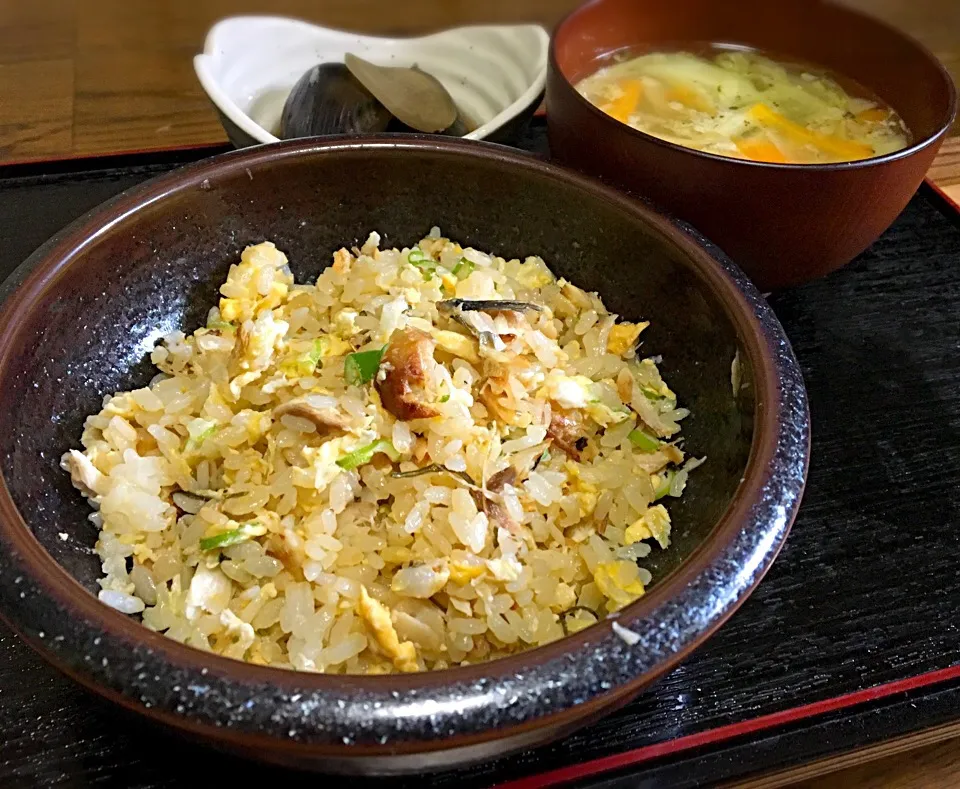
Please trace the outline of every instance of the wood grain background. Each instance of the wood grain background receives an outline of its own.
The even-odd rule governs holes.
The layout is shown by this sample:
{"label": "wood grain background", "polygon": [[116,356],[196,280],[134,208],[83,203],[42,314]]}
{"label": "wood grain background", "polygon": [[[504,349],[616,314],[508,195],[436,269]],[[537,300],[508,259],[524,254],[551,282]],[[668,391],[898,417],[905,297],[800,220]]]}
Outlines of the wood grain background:
{"label": "wood grain background", "polygon": [[[385,0],[231,0],[0,0],[0,163],[223,142],[226,138],[194,75],[190,57],[201,49],[205,32],[217,19],[231,14],[266,13],[296,16],[334,26],[380,33],[416,33],[464,23],[533,21],[552,27],[579,0],[405,0],[396,3]],[[960,2],[956,0],[841,0],[904,29],[925,43],[957,77],[960,73]],[[930,176],[960,202],[960,137],[948,141]]]}
{"label": "wood grain background", "polygon": [[[193,73],[191,56],[201,49],[204,33],[215,20],[226,15],[257,12],[298,16],[331,25],[379,33],[420,32],[463,23],[535,21],[552,27],[578,0],[406,0],[401,2],[380,0],[189,0],[0,0],[0,163],[222,142],[226,138]],[[748,784],[753,789],[790,785],[804,789],[960,787],[960,745],[956,740],[936,741],[955,732],[951,730],[809,765],[803,770],[768,776]],[[936,53],[956,77],[960,76],[960,0],[843,0],[908,31]],[[932,179],[960,202],[960,136],[946,143],[930,174]],[[870,764],[851,767],[852,763],[868,759]]]}

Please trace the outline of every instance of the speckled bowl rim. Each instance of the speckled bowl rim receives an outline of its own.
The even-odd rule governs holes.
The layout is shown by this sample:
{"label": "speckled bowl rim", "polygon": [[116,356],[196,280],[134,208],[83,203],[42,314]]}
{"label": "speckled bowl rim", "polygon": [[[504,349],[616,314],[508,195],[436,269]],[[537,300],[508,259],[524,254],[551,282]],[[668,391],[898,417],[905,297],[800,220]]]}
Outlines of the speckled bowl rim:
{"label": "speckled bowl rim", "polygon": [[4,619],[47,660],[99,694],[166,724],[246,748],[262,745],[294,750],[307,743],[312,753],[349,757],[352,745],[365,745],[363,756],[392,755],[464,746],[583,719],[669,669],[714,631],[744,600],[774,560],[795,517],[805,482],[810,446],[809,412],[802,376],[783,329],[765,300],[735,265],[695,231],[594,180],[510,148],[479,142],[389,135],[362,139],[338,138],[297,140],[227,153],[150,180],[86,214],[41,247],[8,279],[0,321],[0,381],[17,347],[19,320],[56,285],[61,272],[103,233],[145,207],[203,183],[289,159],[353,155],[466,157],[569,185],[627,215],[685,254],[692,268],[724,304],[755,374],[757,412],[753,443],[744,478],[726,512],[696,551],[673,573],[615,619],[641,636],[636,646],[627,645],[608,620],[552,644],[489,663],[420,674],[373,677],[311,674],[241,663],[182,645],[101,604],[47,553],[20,517],[4,481],[0,479],[0,605]]}

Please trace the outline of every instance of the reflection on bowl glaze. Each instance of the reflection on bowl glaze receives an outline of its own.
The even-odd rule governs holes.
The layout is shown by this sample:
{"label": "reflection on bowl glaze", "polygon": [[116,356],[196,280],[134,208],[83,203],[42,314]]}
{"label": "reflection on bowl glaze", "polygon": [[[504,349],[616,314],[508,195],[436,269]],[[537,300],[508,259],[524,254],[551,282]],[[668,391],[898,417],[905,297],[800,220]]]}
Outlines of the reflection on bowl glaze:
{"label": "reflection on bowl glaze", "polygon": [[[223,747],[275,763],[356,773],[418,772],[480,761],[557,738],[627,701],[706,639],[746,598],[776,557],[800,503],[809,451],[809,418],[801,373],[776,316],[741,272],[701,236],[614,190],[518,151],[433,136],[291,141],[226,154],[146,183],[80,220],[39,249],[13,279],[19,283],[0,311],[0,410],[19,415],[0,436],[0,608],[5,618],[39,653],[97,692],[141,714]],[[557,274],[603,294],[611,310],[629,320],[650,320],[643,352],[663,357],[663,373],[692,414],[683,422],[687,444],[708,457],[688,495],[674,501],[672,515],[687,527],[673,536],[673,548],[650,556],[651,590],[613,617],[542,647],[485,664],[389,677],[307,674],[242,663],[177,643],[106,607],[95,598],[101,566],[83,504],[56,462],[82,431],[83,415],[102,407],[99,393],[142,387],[153,378],[149,365],[126,354],[130,326],[200,324],[239,251],[270,236],[288,251],[294,277],[310,281],[345,239],[361,240],[376,225],[388,245],[410,245],[435,222],[466,245],[518,259],[539,251]],[[731,360],[740,354],[739,388],[731,387]],[[377,189],[344,189],[343,184],[374,184]]]}

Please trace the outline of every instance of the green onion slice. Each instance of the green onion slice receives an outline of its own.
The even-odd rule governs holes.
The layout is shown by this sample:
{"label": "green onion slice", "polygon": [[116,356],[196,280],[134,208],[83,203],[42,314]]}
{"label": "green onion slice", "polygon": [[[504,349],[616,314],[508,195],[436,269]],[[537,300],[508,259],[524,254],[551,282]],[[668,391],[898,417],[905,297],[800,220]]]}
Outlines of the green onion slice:
{"label": "green onion slice", "polygon": [[227,547],[241,543],[267,532],[257,521],[240,525],[237,529],[224,532],[208,538],[201,539],[199,543],[200,549],[204,552]]}
{"label": "green onion slice", "polygon": [[385,350],[386,346],[382,348],[366,351],[352,353],[346,356],[344,363],[344,377],[348,385],[360,385],[368,383],[375,377]]}
{"label": "green onion slice", "polygon": [[346,470],[351,470],[370,462],[375,454],[382,453],[387,454],[394,463],[399,461],[400,455],[390,442],[384,439],[380,439],[345,455],[336,461],[337,465]]}
{"label": "green onion slice", "polygon": [[654,452],[659,448],[660,444],[659,440],[655,437],[644,431],[638,429],[634,429],[628,434],[628,438],[634,446],[643,452]]}

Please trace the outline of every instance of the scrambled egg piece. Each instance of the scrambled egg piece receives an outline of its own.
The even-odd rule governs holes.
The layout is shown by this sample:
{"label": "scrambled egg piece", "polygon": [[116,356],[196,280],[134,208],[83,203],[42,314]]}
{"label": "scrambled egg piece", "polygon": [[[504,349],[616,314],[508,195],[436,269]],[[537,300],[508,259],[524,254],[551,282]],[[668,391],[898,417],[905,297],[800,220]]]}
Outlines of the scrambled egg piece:
{"label": "scrambled egg piece", "polygon": [[565,629],[568,635],[576,633],[596,623],[597,619],[596,616],[591,616],[587,613],[578,609],[571,612],[566,612],[563,619]]}
{"label": "scrambled egg piece", "polygon": [[593,305],[590,294],[561,277],[557,282],[561,289],[561,294],[575,307],[579,310],[590,309]]}
{"label": "scrambled egg piece", "polygon": [[337,335],[326,335],[327,342],[322,350],[321,358],[329,358],[347,355],[353,351],[353,347],[347,342]]}
{"label": "scrambled egg piece", "polygon": [[307,469],[293,468],[293,484],[301,487],[314,488],[318,490],[324,490],[343,470],[335,463],[340,456],[343,439],[338,438],[327,441],[318,447],[303,447],[302,454],[309,464]]}
{"label": "scrambled egg piece", "polygon": [[281,305],[288,294],[289,288],[284,282],[272,282],[267,295],[255,301],[251,308],[250,303],[240,299],[228,298],[221,298],[219,304],[220,315],[222,320],[229,323],[251,318]]}
{"label": "scrambled egg piece", "polygon": [[627,560],[617,560],[598,564],[593,573],[595,582],[600,591],[608,600],[614,604],[614,608],[620,608],[634,601],[644,594],[645,588],[639,577],[639,569],[635,563]]}
{"label": "scrambled egg piece", "polygon": [[552,372],[546,379],[544,383],[544,393],[546,397],[565,409],[585,409],[591,401],[596,399],[594,393],[594,383],[590,378],[581,375],[571,376],[565,375],[561,372]]}
{"label": "scrambled egg piece", "polygon": [[501,558],[489,559],[485,562],[487,567],[496,580],[506,583],[511,583],[516,581],[520,578],[523,568],[515,556],[507,554]]}
{"label": "scrambled egg piece", "polygon": [[450,575],[448,579],[459,585],[466,585],[472,580],[484,574],[487,568],[481,564],[475,565],[462,562],[451,562],[449,566]]}
{"label": "scrambled egg piece", "polygon": [[585,410],[590,417],[600,425],[605,427],[622,422],[629,418],[630,414],[628,410],[615,410],[605,404],[599,402],[595,402],[588,405]]}
{"label": "scrambled egg piece", "polygon": [[234,400],[238,400],[242,390],[245,386],[257,380],[262,375],[262,371],[251,371],[240,374],[230,381],[228,388]]}
{"label": "scrambled egg piece", "polygon": [[370,676],[375,675],[384,675],[390,673],[388,665],[378,664],[371,664],[365,669],[365,674]]}
{"label": "scrambled egg piece", "polygon": [[599,400],[598,385],[591,379],[582,375],[568,376],[554,370],[546,377],[541,395],[565,409],[582,409],[591,418],[603,427],[621,422],[629,418],[629,409],[615,410]]}
{"label": "scrambled egg piece", "polygon": [[448,291],[455,293],[458,281],[457,277],[448,271],[444,271],[439,275],[444,288]]}
{"label": "scrambled egg piece", "polygon": [[269,242],[247,247],[241,254],[241,263],[231,266],[227,280],[221,288],[222,297],[219,304],[220,318],[226,322],[242,322],[251,319],[282,304],[288,294],[294,278],[287,267],[287,257]]}
{"label": "scrambled egg piece", "polygon": [[211,381],[209,386],[207,398],[200,413],[207,416],[218,411],[223,408],[230,408],[230,405],[220,391],[216,383]]}
{"label": "scrambled egg piece", "polygon": [[387,546],[380,552],[380,556],[383,561],[389,564],[403,564],[413,561],[414,557],[413,551],[406,547],[400,546]]}
{"label": "scrambled egg piece", "polygon": [[217,432],[218,426],[215,421],[198,418],[193,418],[187,424],[188,438],[184,450],[186,453],[190,453],[199,451],[207,439],[212,437]]}
{"label": "scrambled egg piece", "polygon": [[242,355],[240,359],[240,368],[250,370],[265,370],[270,364],[273,357],[274,351],[288,331],[290,325],[285,321],[275,319],[273,313],[268,311],[260,315],[251,323],[245,323],[241,328],[241,339]]}
{"label": "scrambled egg piece", "polygon": [[336,332],[342,337],[349,337],[357,332],[356,320],[359,316],[358,311],[351,309],[345,309],[338,312],[334,319],[334,327]]}
{"label": "scrambled egg piece", "polygon": [[344,248],[341,248],[334,253],[332,267],[334,271],[341,274],[345,274],[349,272],[352,266],[353,259],[349,251]]}
{"label": "scrambled egg piece", "polygon": [[187,592],[185,603],[185,613],[187,618],[192,621],[196,620],[203,612],[218,614],[226,608],[232,593],[232,582],[218,569],[207,568],[201,563],[197,568]]}
{"label": "scrambled egg piece", "polygon": [[595,485],[585,483],[581,483],[584,489],[575,491],[578,500],[580,517],[585,518],[592,514],[596,507],[598,500],[598,496]]}
{"label": "scrambled egg piece", "polygon": [[226,628],[225,636],[234,641],[222,652],[226,656],[241,660],[249,648],[254,644],[255,634],[253,627],[239,618],[234,612],[227,608],[220,613],[220,624]]}
{"label": "scrambled egg piece", "polygon": [[389,609],[381,603],[370,596],[365,586],[361,586],[358,607],[358,612],[365,621],[372,632],[381,648],[389,655],[397,669],[403,672],[415,672],[419,670],[415,646],[411,641],[401,642],[392,623]]}
{"label": "scrambled egg piece", "polygon": [[289,291],[288,285],[282,282],[274,281],[270,286],[268,294],[259,300],[254,309],[254,314],[258,314],[264,311],[273,309],[281,305],[285,299]]}
{"label": "scrambled egg piece", "polygon": [[534,289],[542,288],[555,282],[553,277],[542,262],[535,258],[528,258],[519,267],[516,273],[515,278],[520,284],[527,288]]}
{"label": "scrambled egg piece", "polygon": [[[648,390],[651,394],[673,400],[676,400],[676,395],[666,384],[662,379],[655,363],[650,359],[643,359],[640,363],[640,378],[638,382],[642,380],[639,388]],[[647,381],[648,377],[652,382]]]}
{"label": "scrambled egg piece", "polygon": [[231,422],[232,425],[242,424],[246,429],[250,444],[253,445],[270,429],[272,421],[269,414],[248,409],[244,409],[235,414]]}
{"label": "scrambled egg piece", "polygon": [[556,591],[557,595],[557,602],[550,608],[558,613],[565,611],[575,605],[577,597],[575,590],[568,584],[562,582],[558,584]]}
{"label": "scrambled egg piece", "polygon": [[612,354],[618,355],[622,355],[634,347],[639,335],[649,324],[649,322],[635,323],[624,322],[613,326],[608,337],[607,346],[607,351]]}
{"label": "scrambled egg piece", "polygon": [[298,376],[312,375],[318,365],[328,358],[343,356],[353,351],[352,346],[340,337],[333,334],[327,334],[312,340],[300,340],[289,343],[287,348],[290,353],[281,361],[279,368],[285,375]]}
{"label": "scrambled egg piece", "polygon": [[238,299],[221,298],[219,304],[219,308],[221,319],[227,322],[234,322],[240,318],[243,309],[242,302]]}
{"label": "scrambled egg piece", "polygon": [[157,557],[156,553],[146,545],[142,543],[138,543],[133,546],[133,557],[142,565],[147,563],[156,561]]}
{"label": "scrambled egg piece", "polygon": [[671,523],[669,513],[663,505],[656,505],[649,508],[644,515],[627,528],[624,535],[624,542],[628,545],[653,536],[664,550],[668,547],[671,528]]}
{"label": "scrambled egg piece", "polygon": [[239,399],[243,387],[259,379],[263,371],[270,366],[276,349],[280,347],[290,325],[285,321],[275,319],[272,311],[266,311],[252,321],[245,321],[240,328],[238,339],[235,349],[238,359],[239,369],[246,371],[238,375],[230,381],[228,388],[234,400]]}
{"label": "scrambled egg piece", "polygon": [[581,518],[587,518],[595,509],[599,498],[598,488],[595,484],[584,481],[580,476],[579,467],[577,463],[567,459],[564,467],[568,474],[571,481],[570,492],[577,497]]}
{"label": "scrambled egg piece", "polygon": [[667,461],[678,465],[684,460],[684,454],[675,444],[662,444],[659,450],[667,460]]}
{"label": "scrambled egg piece", "polygon": [[110,417],[117,416],[124,418],[132,418],[138,406],[132,398],[132,393],[118,393],[110,398],[101,411],[101,415]]}
{"label": "scrambled egg piece", "polygon": [[432,329],[431,333],[439,348],[472,364],[478,364],[480,360],[477,341],[471,337],[448,330]]}

